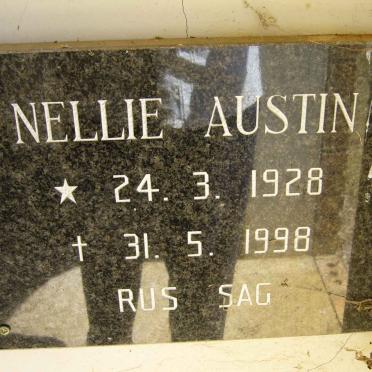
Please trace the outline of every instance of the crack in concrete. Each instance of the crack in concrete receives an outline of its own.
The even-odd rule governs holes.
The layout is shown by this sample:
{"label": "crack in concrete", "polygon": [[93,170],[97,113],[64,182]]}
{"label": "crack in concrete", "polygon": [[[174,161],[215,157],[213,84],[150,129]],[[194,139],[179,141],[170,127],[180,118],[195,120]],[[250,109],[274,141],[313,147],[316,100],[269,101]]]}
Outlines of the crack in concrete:
{"label": "crack in concrete", "polygon": [[182,10],[185,20],[185,27],[186,37],[189,38],[189,29],[187,16],[184,5],[184,0],[181,0]]}
{"label": "crack in concrete", "polygon": [[323,363],[318,365],[315,367],[307,370],[308,372],[311,371],[315,370],[328,364],[335,360],[336,358],[345,347],[349,340],[353,335],[353,333],[351,333],[346,339],[342,346],[341,346],[332,358],[326,362]]}
{"label": "crack in concrete", "polygon": [[28,7],[29,3],[30,0],[27,0],[25,5],[20,16],[17,26],[17,29],[19,32],[21,24],[23,20],[23,18]]}

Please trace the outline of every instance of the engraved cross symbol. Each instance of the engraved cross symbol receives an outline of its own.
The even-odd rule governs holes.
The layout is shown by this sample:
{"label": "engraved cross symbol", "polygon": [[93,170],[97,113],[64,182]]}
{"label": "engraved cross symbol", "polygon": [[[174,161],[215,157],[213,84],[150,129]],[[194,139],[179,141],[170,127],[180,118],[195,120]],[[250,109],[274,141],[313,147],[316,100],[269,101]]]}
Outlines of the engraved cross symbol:
{"label": "engraved cross symbol", "polygon": [[82,243],[81,236],[77,236],[77,243],[72,244],[73,247],[77,247],[78,248],[79,258],[80,262],[83,262],[83,253],[82,248],[88,245],[86,244],[88,243]]}

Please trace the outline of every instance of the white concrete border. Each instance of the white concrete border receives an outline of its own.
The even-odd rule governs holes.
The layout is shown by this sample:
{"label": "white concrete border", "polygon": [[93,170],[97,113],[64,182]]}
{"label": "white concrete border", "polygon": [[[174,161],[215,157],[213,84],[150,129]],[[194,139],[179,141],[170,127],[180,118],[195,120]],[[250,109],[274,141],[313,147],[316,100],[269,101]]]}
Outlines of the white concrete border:
{"label": "white concrete border", "polygon": [[0,0],[0,43],[71,41],[134,39],[149,39],[157,37],[170,38],[182,38],[187,36],[202,37],[218,37],[275,35],[346,34],[363,34],[372,33],[372,0],[209,0],[31,0]]}

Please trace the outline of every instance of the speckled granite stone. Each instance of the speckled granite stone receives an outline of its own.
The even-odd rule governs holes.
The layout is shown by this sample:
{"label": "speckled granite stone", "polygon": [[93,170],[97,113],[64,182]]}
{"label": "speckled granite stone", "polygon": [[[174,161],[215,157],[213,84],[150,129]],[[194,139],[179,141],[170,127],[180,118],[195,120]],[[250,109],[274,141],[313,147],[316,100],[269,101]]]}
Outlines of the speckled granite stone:
{"label": "speckled granite stone", "polygon": [[[80,266],[86,306],[79,314],[87,314],[89,322],[87,345],[131,343],[136,313],[127,306],[124,312],[119,312],[118,289],[131,289],[137,307],[143,260],[143,235],[148,234],[151,261],[159,259],[165,262],[169,278],[169,286],[177,289],[167,294],[177,297],[177,309],[168,313],[172,341],[223,339],[227,310],[220,307],[224,299],[219,291],[220,285],[234,283],[234,270],[237,260],[264,259],[263,255],[246,255],[246,230],[252,222],[257,228],[270,228],[270,244],[275,244],[274,228],[286,227],[293,232],[297,226],[312,226],[312,248],[302,255],[337,255],[349,270],[348,300],[359,301],[372,298],[371,228],[371,181],[367,176],[371,166],[370,130],[366,130],[371,101],[371,74],[366,55],[367,45],[362,43],[328,44],[302,44],[227,45],[198,47],[124,49],[120,50],[65,50],[37,53],[0,53],[1,193],[1,236],[0,323],[12,325],[10,319],[23,303],[53,278]],[[295,190],[301,196],[285,197],[282,186],[277,197],[262,197],[272,189],[262,181],[262,172],[266,169],[279,169],[281,183],[289,181],[286,169],[299,168],[305,176],[311,167],[322,167],[324,192],[317,196],[306,195],[307,180],[304,175]],[[83,138],[102,137],[99,100],[105,100],[110,137],[120,137],[123,126],[128,137],[128,120],[125,99],[133,99],[134,130],[135,140],[84,142],[75,142],[71,101],[79,101],[78,112]],[[315,133],[319,120],[320,93],[340,93],[349,113],[352,107],[353,92],[359,93],[354,132],[350,133],[339,110],[337,133],[331,133],[334,101],[325,108],[326,124],[324,134]],[[0,338],[0,348],[63,346],[56,332],[41,337],[21,330]],[[369,311],[347,302],[343,326],[345,330],[372,330],[372,318]],[[262,106],[270,95],[288,96],[285,106],[279,97],[276,103],[288,116],[288,131],[274,136],[264,132],[264,123],[278,132],[284,123]],[[13,104],[17,103],[33,126],[31,102],[35,103],[40,143],[36,143],[20,117],[23,144],[18,142]],[[245,131],[253,130],[257,114],[254,96],[262,96],[259,130],[251,135],[244,135],[237,129],[236,96],[251,96],[253,100],[243,101],[242,119]],[[162,104],[148,103],[148,113],[159,110],[158,118],[149,117],[149,135],[156,136],[163,130],[163,139],[140,139],[143,134],[140,98],[162,98]],[[317,94],[317,106],[308,109],[308,134],[298,134],[301,111],[300,100],[292,100],[293,94]],[[69,138],[67,143],[46,143],[45,113],[41,102],[64,102],[64,106],[50,105],[50,117],[60,116],[61,125],[53,122],[53,139]],[[215,104],[215,96],[219,97],[231,136],[223,136],[224,128],[212,127],[210,137],[205,137]],[[62,186],[64,179],[77,188],[73,193],[76,203],[68,199],[61,204],[61,194],[54,188]],[[147,193],[135,191],[146,174],[151,174],[152,188],[158,189],[150,203]],[[135,252],[123,234],[137,234],[140,239],[141,256],[137,259],[124,259]],[[198,249],[187,241],[188,231],[201,231],[192,238],[203,242],[202,257],[188,257]],[[112,175],[127,175],[130,184],[120,190],[120,198],[130,198],[129,203],[115,203],[114,191],[124,180]],[[208,172],[211,196],[195,201],[194,196],[203,195],[202,176],[192,172]],[[261,179],[257,198],[252,198],[252,172],[255,168],[261,170]],[[80,263],[75,244],[78,236],[82,236],[84,260]],[[278,319],[284,336],[292,315]],[[56,312],[55,320],[63,329],[63,318]],[[43,314],[37,314],[34,319],[43,324]],[[222,119],[215,111],[215,124]],[[300,253],[287,251],[285,257]],[[313,313],[312,318],[322,317],[321,313]],[[275,302],[275,287],[270,295]],[[73,295],[65,301],[75,302]],[[323,327],[317,333],[328,333]],[[51,303],[63,300],[55,297]],[[299,328],[297,334],[307,334]]]}
{"label": "speckled granite stone", "polygon": [[370,127],[366,134],[365,141],[365,150],[360,181],[360,187],[358,196],[359,202],[357,213],[355,230],[353,240],[353,249],[351,255],[350,269],[346,308],[343,327],[344,331],[356,331],[366,329],[371,329],[372,305],[371,297],[372,287],[372,236],[371,217],[372,209],[371,205],[372,185],[372,133]]}

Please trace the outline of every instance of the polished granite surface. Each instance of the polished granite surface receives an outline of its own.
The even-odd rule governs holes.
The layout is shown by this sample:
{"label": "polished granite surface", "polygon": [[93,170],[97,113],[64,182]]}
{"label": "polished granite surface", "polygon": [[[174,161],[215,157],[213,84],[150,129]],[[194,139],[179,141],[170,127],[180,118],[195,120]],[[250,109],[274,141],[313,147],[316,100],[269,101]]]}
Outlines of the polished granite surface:
{"label": "polished granite surface", "polygon": [[334,333],[372,329],[371,184],[372,179],[371,98],[371,42],[313,43],[237,44],[109,50],[69,50],[0,54],[1,210],[0,348],[47,347],[270,337]]}

